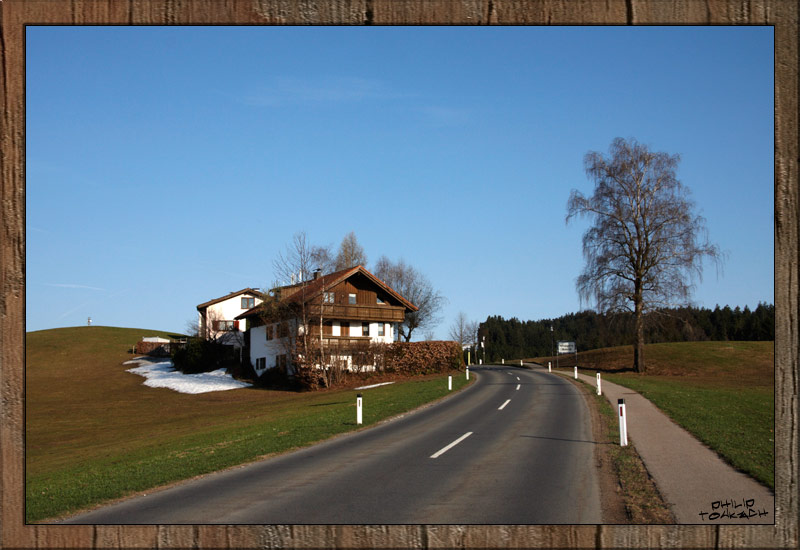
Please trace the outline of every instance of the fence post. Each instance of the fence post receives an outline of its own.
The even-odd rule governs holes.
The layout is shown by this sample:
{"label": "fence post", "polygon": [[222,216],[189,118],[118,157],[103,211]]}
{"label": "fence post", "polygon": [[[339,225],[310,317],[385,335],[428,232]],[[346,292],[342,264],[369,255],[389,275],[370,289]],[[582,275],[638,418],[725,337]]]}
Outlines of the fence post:
{"label": "fence post", "polygon": [[601,377],[600,373],[597,373],[597,395],[602,395],[601,386]]}
{"label": "fence post", "polygon": [[362,394],[358,393],[360,394],[357,394],[357,424],[361,425],[363,420],[362,411]]}
{"label": "fence post", "polygon": [[626,407],[623,398],[618,399],[619,420],[620,442],[620,446],[627,446],[628,443],[627,436]]}

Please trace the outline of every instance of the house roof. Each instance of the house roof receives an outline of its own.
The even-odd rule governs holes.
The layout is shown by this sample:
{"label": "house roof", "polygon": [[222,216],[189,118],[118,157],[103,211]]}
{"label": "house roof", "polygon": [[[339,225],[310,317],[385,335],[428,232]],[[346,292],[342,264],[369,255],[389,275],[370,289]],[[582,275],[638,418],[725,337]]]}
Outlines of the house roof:
{"label": "house roof", "polygon": [[[287,302],[307,302],[317,297],[327,288],[331,288],[356,274],[361,273],[393,297],[406,308],[415,312],[419,308],[409,301],[365,268],[360,265],[321,276],[316,279],[297,284],[276,288],[275,290],[280,292],[281,300]],[[261,306],[257,306],[235,317],[239,319],[248,317],[259,312]],[[305,291],[301,293],[304,284]]]}
{"label": "house roof", "polygon": [[197,308],[199,310],[203,309],[215,304],[243,294],[253,294],[254,296],[261,297],[262,293],[258,290],[251,288],[247,288],[240,290],[221,297],[209,301],[198,305]]}

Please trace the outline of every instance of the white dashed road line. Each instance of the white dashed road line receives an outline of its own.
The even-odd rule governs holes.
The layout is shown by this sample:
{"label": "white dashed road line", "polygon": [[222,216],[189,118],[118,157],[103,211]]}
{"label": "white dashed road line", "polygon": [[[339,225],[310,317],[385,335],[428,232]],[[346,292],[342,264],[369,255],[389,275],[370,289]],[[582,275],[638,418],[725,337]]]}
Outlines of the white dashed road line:
{"label": "white dashed road line", "polygon": [[430,456],[430,458],[436,458],[443,454],[452,448],[471,435],[474,432],[467,432],[459,438]]}
{"label": "white dashed road line", "polygon": [[510,401],[510,399],[508,399],[497,409],[499,410],[503,410]]}
{"label": "white dashed road line", "polygon": [[516,386],[516,390],[519,390],[521,385],[519,384]]}

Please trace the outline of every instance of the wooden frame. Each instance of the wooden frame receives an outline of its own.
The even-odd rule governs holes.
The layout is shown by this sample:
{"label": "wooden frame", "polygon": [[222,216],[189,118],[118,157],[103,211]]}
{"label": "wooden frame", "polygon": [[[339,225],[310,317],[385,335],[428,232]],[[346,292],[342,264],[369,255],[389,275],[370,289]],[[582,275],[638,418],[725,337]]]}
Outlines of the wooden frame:
{"label": "wooden frame", "polygon": [[[721,547],[786,548],[798,545],[798,481],[800,426],[797,391],[800,325],[798,234],[798,4],[793,0],[604,0],[331,0],[327,1],[249,0],[118,0],[113,2],[32,0],[11,0],[0,3],[2,29],[0,95],[2,99],[2,236],[0,270],[3,292],[0,307],[0,465],[2,485],[0,500],[0,544],[4,547],[316,547],[493,547]],[[775,136],[776,474],[776,524],[772,526],[591,526],[336,526],[61,526],[24,524],[24,306],[25,302],[24,67],[24,24],[179,24],[496,24],[627,25],[670,24],[773,25],[775,30]]]}

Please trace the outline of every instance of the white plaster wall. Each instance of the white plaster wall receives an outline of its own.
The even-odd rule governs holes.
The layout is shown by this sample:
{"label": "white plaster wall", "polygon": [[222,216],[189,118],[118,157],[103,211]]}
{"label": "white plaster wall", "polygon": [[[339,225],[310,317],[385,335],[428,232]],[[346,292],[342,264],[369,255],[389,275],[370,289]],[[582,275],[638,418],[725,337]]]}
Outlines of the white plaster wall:
{"label": "white plaster wall", "polygon": [[[370,337],[372,342],[379,343],[384,343],[388,344],[393,342],[393,323],[380,323],[374,322],[370,324]],[[379,325],[384,325],[384,336],[378,336],[378,329]],[[361,329],[361,324],[359,324],[359,332]]]}
{"label": "white plaster wall", "polygon": [[[276,366],[278,355],[286,354],[285,338],[274,338],[271,340],[266,340],[266,326],[262,325],[251,329],[250,334],[250,360],[255,369],[258,358],[266,358],[266,368],[261,370],[256,369],[256,373],[260,376],[268,369]],[[273,325],[273,335],[275,332],[275,325]]]}
{"label": "white plaster wall", "polygon": [[[233,321],[236,317],[250,308],[241,308],[241,298],[247,296],[239,295],[229,299],[212,305],[206,308],[206,321],[213,336],[217,336],[222,331],[213,331],[213,320],[228,320]],[[239,322],[239,331],[244,333],[246,324],[243,320]],[[261,304],[262,300],[255,296],[255,305]]]}

